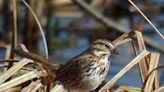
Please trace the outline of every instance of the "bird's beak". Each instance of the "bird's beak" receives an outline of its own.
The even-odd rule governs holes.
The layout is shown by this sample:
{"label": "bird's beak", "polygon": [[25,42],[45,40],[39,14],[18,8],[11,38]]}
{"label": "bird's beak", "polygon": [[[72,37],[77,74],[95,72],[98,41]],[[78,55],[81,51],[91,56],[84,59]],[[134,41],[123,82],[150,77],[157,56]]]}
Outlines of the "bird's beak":
{"label": "bird's beak", "polygon": [[120,54],[117,49],[115,49],[110,53],[116,55],[120,55]]}

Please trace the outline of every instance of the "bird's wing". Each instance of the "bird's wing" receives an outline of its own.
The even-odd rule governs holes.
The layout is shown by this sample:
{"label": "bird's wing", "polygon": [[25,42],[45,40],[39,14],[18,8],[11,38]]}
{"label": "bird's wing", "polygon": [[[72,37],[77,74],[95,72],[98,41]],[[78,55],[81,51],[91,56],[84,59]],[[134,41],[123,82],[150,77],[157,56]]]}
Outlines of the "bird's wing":
{"label": "bird's wing", "polygon": [[81,78],[78,76],[80,76],[82,72],[87,71],[88,71],[89,67],[87,67],[93,64],[91,63],[95,61],[93,55],[89,54],[85,54],[87,53],[80,55],[72,59],[66,63],[66,64],[59,68],[59,70],[57,72],[57,77],[58,75],[57,79],[62,80],[72,80],[78,78],[76,77]]}

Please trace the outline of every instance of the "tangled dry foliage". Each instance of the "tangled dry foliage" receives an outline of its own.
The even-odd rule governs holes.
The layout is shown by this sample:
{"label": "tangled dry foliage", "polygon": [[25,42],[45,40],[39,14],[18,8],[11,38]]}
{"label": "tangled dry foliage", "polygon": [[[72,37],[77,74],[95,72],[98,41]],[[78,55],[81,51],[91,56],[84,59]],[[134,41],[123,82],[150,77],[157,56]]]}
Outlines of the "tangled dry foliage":
{"label": "tangled dry foliage", "polygon": [[[33,54],[29,53],[25,46],[23,45],[19,45],[20,50],[14,50],[15,54],[20,55],[19,59],[17,55],[17,57],[13,59],[9,59],[1,60],[0,64],[3,70],[2,72],[1,70],[0,81],[0,91],[7,92],[14,92],[18,91],[29,92],[37,92],[35,91],[42,92],[62,92],[62,87],[59,85],[54,85],[56,84],[52,81],[54,76],[51,72],[49,72],[46,66],[51,67],[49,66],[55,67],[59,67],[55,64],[48,63],[48,60]],[[131,32],[124,34],[112,42],[117,47],[128,42],[131,42],[133,46],[134,50],[136,54],[136,57],[131,61],[125,67],[103,86],[100,88],[98,92],[108,92],[113,89],[112,88],[117,80],[120,78],[135,65],[139,64],[139,67],[138,67],[143,84],[141,88],[121,86],[114,91],[119,92],[125,91],[128,92],[150,92],[154,91],[156,92],[160,92],[160,90],[163,90],[163,85],[161,88],[159,85],[158,72],[155,68],[159,67],[158,66],[160,53],[150,52],[146,49],[142,35],[143,34],[139,31],[136,30]],[[131,38],[135,35],[137,36],[138,46],[136,46],[133,43],[134,40]],[[139,52],[138,54],[136,50],[137,48],[135,47],[139,47]],[[13,63],[11,67],[7,66],[12,62]],[[152,73],[153,68],[154,70]]]}
{"label": "tangled dry foliage", "polygon": [[[17,42],[16,39],[17,35],[16,30],[17,30],[16,15],[16,8],[15,1],[17,0],[12,0],[13,2],[13,20],[14,28],[13,33],[12,44],[10,45],[0,45],[0,48],[6,48],[6,53],[6,59],[2,60],[0,60],[0,92],[64,92],[64,89],[59,85],[54,83],[53,78],[54,80],[55,76],[53,73],[49,72],[49,69],[56,69],[60,66],[57,64],[50,63],[49,60],[31,53],[29,52],[23,44],[16,46]],[[159,53],[151,52],[147,50],[143,38],[141,29],[138,29],[124,34],[113,41],[113,44],[117,47],[123,44],[128,44],[128,42],[131,42],[132,47],[130,48],[134,48],[132,50],[136,53],[136,57],[131,61],[110,80],[104,85],[100,86],[98,90],[96,91],[101,92],[109,92],[113,90],[116,92],[160,92],[164,90],[164,86],[159,86],[159,82],[158,73],[157,69],[162,68],[164,67],[162,66],[158,66],[160,54]],[[119,86],[118,88],[114,89],[113,88],[115,84],[115,82],[123,76],[126,72],[131,70],[131,68],[136,65],[140,66],[138,68],[140,72],[139,74],[141,78],[142,82],[142,84],[141,88],[125,86]],[[134,40],[137,40],[138,43],[137,46],[134,44]],[[135,35],[137,39],[132,39]],[[21,50],[17,50],[16,47],[20,49]],[[139,53],[138,54],[137,49],[139,49]],[[10,59],[7,58],[8,57],[10,57]],[[11,50],[11,55],[10,53]]]}

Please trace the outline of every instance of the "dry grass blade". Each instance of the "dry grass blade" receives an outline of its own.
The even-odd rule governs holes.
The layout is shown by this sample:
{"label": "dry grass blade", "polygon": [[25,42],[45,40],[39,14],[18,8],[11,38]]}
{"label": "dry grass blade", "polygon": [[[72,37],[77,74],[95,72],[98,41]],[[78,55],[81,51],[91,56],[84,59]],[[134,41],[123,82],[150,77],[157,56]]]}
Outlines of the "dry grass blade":
{"label": "dry grass blade", "polygon": [[161,87],[154,91],[152,92],[164,92],[164,86],[161,86]]}
{"label": "dry grass blade", "polygon": [[37,92],[38,89],[39,91],[39,89],[42,85],[42,83],[40,83],[36,85],[34,89],[29,92]]}
{"label": "dry grass blade", "polygon": [[147,81],[152,73],[157,70],[164,68],[164,65],[160,65],[162,66],[159,66],[155,68],[152,70],[151,71],[146,77],[142,87],[141,90],[141,92],[145,92],[144,91]]}
{"label": "dry grass blade", "polygon": [[141,53],[128,64],[118,73],[104,86],[98,91],[100,92],[104,92],[104,90],[110,89],[118,79],[122,76],[135,65],[139,62],[140,62],[141,58],[142,59],[150,53],[151,52],[149,52],[145,50]]}
{"label": "dry grass blade", "polygon": [[160,36],[164,41],[164,37],[159,31],[153,24],[146,16],[134,3],[130,0],[128,0],[137,10],[148,22],[155,30]]}
{"label": "dry grass blade", "polygon": [[25,0],[22,0],[23,2],[28,8],[31,12],[35,19],[41,32],[43,39],[43,41],[45,49],[46,59],[48,59],[48,51],[47,42],[45,37],[44,32],[38,19],[34,12],[31,8],[26,2]]}
{"label": "dry grass blade", "polygon": [[127,86],[121,86],[116,90],[114,91],[117,92],[141,92],[141,89],[137,87]]}
{"label": "dry grass blade", "polygon": [[140,52],[141,51],[146,50],[146,48],[143,38],[142,33],[140,31],[136,30],[135,33],[136,33],[138,42]]}
{"label": "dry grass blade", "polygon": [[31,62],[31,60],[29,60],[25,58],[21,60],[16,64],[14,65],[5,72],[0,76],[0,84],[7,80],[9,78],[15,73],[19,70],[25,65]]}
{"label": "dry grass blade", "polygon": [[32,71],[30,72],[29,72],[21,76],[9,81],[4,83],[0,85],[0,91],[4,91],[8,89],[16,86],[20,84],[35,78],[39,78],[43,76],[47,76],[46,75],[43,71]]}
{"label": "dry grass blade", "polygon": [[[144,82],[144,80],[147,74],[148,74],[148,70],[149,58],[146,56],[147,57],[143,58],[142,62],[139,62],[139,68],[142,82]],[[141,32],[136,30],[135,32],[137,36],[137,39],[140,52],[143,52],[141,51],[146,50],[146,48],[143,37]]]}
{"label": "dry grass blade", "polygon": [[25,52],[29,52],[25,45],[23,44],[21,44],[19,45],[21,49]]}
{"label": "dry grass blade", "polygon": [[22,89],[22,92],[31,92],[41,81],[42,80],[39,80],[31,82],[28,86]]}
{"label": "dry grass blade", "polygon": [[2,92],[20,92],[21,91],[21,87],[19,85],[18,87],[14,87],[9,89],[5,91]]}
{"label": "dry grass blade", "polygon": [[114,45],[115,46],[117,47],[118,46],[124,43],[128,42],[132,40],[130,37],[131,37],[135,34],[134,33],[132,30],[131,32],[127,33],[124,34],[119,37],[112,42]]}
{"label": "dry grass blade", "polygon": [[[158,66],[158,63],[159,63],[159,56],[161,55],[157,53],[151,53],[150,66],[149,66],[149,73],[155,68]],[[153,84],[156,78],[155,77],[157,75],[157,71],[154,72],[149,76],[149,79],[148,79],[144,90],[145,90],[145,92],[152,92]],[[158,88],[155,88],[155,89],[158,89]],[[159,83],[158,83],[159,84]],[[157,85],[157,84],[156,85]],[[158,87],[158,86],[157,86]]]}

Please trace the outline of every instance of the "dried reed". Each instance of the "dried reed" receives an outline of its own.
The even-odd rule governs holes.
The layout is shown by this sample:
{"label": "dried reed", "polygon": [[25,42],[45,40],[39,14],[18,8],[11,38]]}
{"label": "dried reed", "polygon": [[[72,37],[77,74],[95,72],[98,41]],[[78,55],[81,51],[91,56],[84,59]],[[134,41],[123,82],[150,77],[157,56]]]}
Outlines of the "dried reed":
{"label": "dried reed", "polygon": [[34,17],[37,23],[40,30],[42,36],[45,49],[45,56],[48,60],[48,50],[47,43],[44,32],[38,19],[36,15],[32,9],[28,4],[28,2],[27,4],[25,0],[22,0],[22,1],[28,8]]}
{"label": "dried reed", "polygon": [[[15,6],[16,2],[17,1],[13,0],[14,9],[13,15],[14,21],[14,26],[13,37],[13,41],[11,50],[15,52],[12,54],[16,54],[22,57],[2,60],[3,62],[0,63],[4,69],[5,68],[9,66],[1,64],[6,63],[12,62],[13,64],[9,69],[4,71],[0,76],[0,91],[9,92],[9,91],[14,92],[14,91],[29,92],[48,92],[46,91],[55,92],[64,92],[64,90],[62,86],[57,84],[49,85],[52,83],[51,78],[53,74],[50,73],[52,72],[48,72],[46,68],[42,66],[54,67],[58,68],[58,64],[47,63],[48,60],[44,58],[31,53],[28,50],[23,44],[20,44],[19,47],[22,50],[15,50],[16,46],[16,16],[16,4]],[[134,49],[135,54],[136,52],[136,57],[131,61],[121,70],[98,91],[101,92],[109,92],[115,84],[116,81],[120,78],[128,71],[130,71],[131,68],[137,64],[139,64],[139,69],[141,77],[142,82],[143,84],[141,88],[131,87],[120,86],[116,91],[116,92],[120,92],[124,91],[129,92],[141,92],[139,91],[146,92],[151,92],[153,91],[158,92],[164,90],[164,86],[159,86],[158,72],[157,69],[162,68],[164,67],[164,66],[158,67],[160,53],[149,52],[146,48],[146,47],[140,26],[139,25],[139,29],[126,33],[119,37],[115,40],[112,43],[117,47],[128,42],[131,42]],[[35,14],[32,10],[24,0],[22,0],[24,3],[30,10],[34,16],[37,22],[42,34],[46,51],[46,58],[48,58],[48,52],[46,42],[43,31],[39,22]],[[132,3],[132,4],[144,17],[148,22],[152,25],[144,14],[139,10],[131,0],[128,1]],[[134,42],[135,39],[132,38],[136,35],[138,46],[135,45]],[[22,70],[26,71],[24,72],[19,74],[20,73],[18,72]],[[162,38],[164,37],[155,29]],[[137,49],[139,49],[140,54],[137,53]],[[19,75],[15,76],[15,74]]]}

